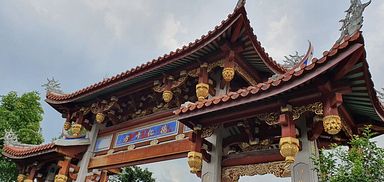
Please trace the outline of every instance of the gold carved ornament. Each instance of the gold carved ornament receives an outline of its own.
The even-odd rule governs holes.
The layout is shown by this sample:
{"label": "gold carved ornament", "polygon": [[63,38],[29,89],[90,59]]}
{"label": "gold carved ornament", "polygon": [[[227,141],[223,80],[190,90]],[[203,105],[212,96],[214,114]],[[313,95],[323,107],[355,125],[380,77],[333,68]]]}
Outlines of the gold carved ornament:
{"label": "gold carved ornament", "polygon": [[63,126],[64,130],[69,130],[71,127],[71,123],[68,121],[67,120],[64,124],[64,128]]}
{"label": "gold carved ornament", "polygon": [[299,119],[302,114],[308,111],[310,111],[316,114],[317,115],[323,115],[323,104],[320,102],[317,102],[303,106],[297,107],[293,107],[292,111],[293,115],[293,120],[295,120]]}
{"label": "gold carved ornament", "polygon": [[[329,134],[334,135],[340,132],[342,127],[349,136],[351,132],[350,128],[349,131],[347,127],[343,122],[342,123],[340,116],[336,115],[329,115],[323,117],[323,126],[325,131]],[[295,120],[299,119],[301,115],[305,112],[310,111],[315,113],[315,114],[319,116],[323,116],[323,103],[319,102],[315,102],[315,103],[304,106],[296,107],[293,108],[293,120]]]}
{"label": "gold carved ornament", "polygon": [[215,129],[219,128],[218,127],[218,125],[210,125],[212,126],[204,127],[201,129],[201,136],[202,138],[206,138],[212,136],[213,132],[214,134]]}
{"label": "gold carved ornament", "polygon": [[169,102],[172,100],[173,96],[173,95],[172,91],[168,90],[164,90],[166,91],[163,91],[162,97],[163,97],[164,102],[168,103]]}
{"label": "gold carved ornament", "polygon": [[199,101],[202,101],[206,99],[204,98],[207,98],[209,94],[209,85],[205,83],[198,83],[196,86],[196,95]]}
{"label": "gold carved ornament", "polygon": [[[153,90],[158,93],[162,93],[162,97],[164,101],[165,102],[167,103],[171,101],[173,97],[173,94],[172,89],[176,88],[183,84],[187,80],[188,76],[187,72],[185,71],[181,71],[179,77],[176,81],[173,76],[169,76],[165,78],[164,77],[161,85],[159,80],[155,80]],[[170,88],[169,86],[170,83]]]}
{"label": "gold carved ornament", "polygon": [[223,71],[222,72],[223,79],[227,82],[229,82],[233,79],[235,74],[235,70],[234,67],[224,67]]}
{"label": "gold carved ornament", "polygon": [[90,109],[94,115],[95,113],[95,119],[97,123],[102,123],[104,122],[106,117],[105,113],[108,111],[109,111],[114,108],[118,110],[118,111],[122,111],[119,104],[116,102],[118,102],[118,98],[114,96],[112,96],[109,101],[105,100],[100,101],[100,102],[93,103],[90,108]]}
{"label": "gold carved ornament", "polygon": [[323,122],[324,130],[328,133],[332,135],[334,135],[340,132],[342,127],[341,120],[340,116],[336,115],[328,115],[323,117]]}
{"label": "gold carved ornament", "polygon": [[26,179],[22,182],[32,182],[34,181],[30,179]]}
{"label": "gold carved ornament", "polygon": [[73,135],[73,136],[78,137],[76,136],[80,136],[81,128],[82,130],[82,125],[77,123],[76,123],[72,125],[71,128]]}
{"label": "gold carved ornament", "polygon": [[68,178],[66,175],[59,174],[55,176],[54,182],[67,182]]}
{"label": "gold carved ornament", "polygon": [[23,180],[27,177],[23,174],[19,174],[17,177],[17,182],[23,182]]}
{"label": "gold carved ornament", "polygon": [[192,151],[188,153],[188,164],[190,168],[190,172],[195,174],[200,171],[201,171],[202,165],[202,153],[194,151]]}
{"label": "gold carved ornament", "polygon": [[276,162],[265,163],[246,165],[238,166],[224,167],[222,170],[222,181],[225,182],[234,182],[238,181],[241,176],[252,176],[259,175],[272,174],[276,176],[277,177],[286,177],[290,176],[290,173],[289,164],[283,161],[278,161]]}
{"label": "gold carved ornament", "polygon": [[274,112],[270,113],[265,113],[256,115],[256,117],[260,120],[264,121],[269,125],[275,125],[279,123],[278,121],[279,115],[278,113]]}
{"label": "gold carved ornament", "polygon": [[285,156],[285,161],[288,163],[293,163],[295,160],[295,158],[299,150],[299,141],[297,138],[291,137],[282,137],[279,142],[280,152],[280,153],[284,158]]}

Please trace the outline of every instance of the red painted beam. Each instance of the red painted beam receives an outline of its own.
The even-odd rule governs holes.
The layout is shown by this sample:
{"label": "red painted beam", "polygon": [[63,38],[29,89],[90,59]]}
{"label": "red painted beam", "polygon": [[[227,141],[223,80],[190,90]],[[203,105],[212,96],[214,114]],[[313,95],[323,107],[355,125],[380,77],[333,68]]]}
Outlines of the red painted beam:
{"label": "red painted beam", "polygon": [[262,152],[254,153],[253,155],[249,155],[239,154],[239,156],[235,156],[227,159],[224,159],[222,162],[222,167],[228,167],[233,166],[244,165],[253,164],[270,162],[279,161],[283,161],[284,159],[284,157],[280,155],[279,151],[277,150],[276,150],[272,152],[260,153]]}
{"label": "red painted beam", "polygon": [[116,168],[116,166],[122,166],[132,164],[136,165],[145,163],[149,161],[156,162],[160,161],[165,160],[173,159],[175,156],[179,158],[186,157],[188,152],[194,149],[195,145],[190,140],[186,139],[184,140],[176,141],[152,146],[143,148],[135,149],[130,151],[126,151],[115,153],[115,154],[99,156],[91,158],[88,168],[90,169],[99,168]]}

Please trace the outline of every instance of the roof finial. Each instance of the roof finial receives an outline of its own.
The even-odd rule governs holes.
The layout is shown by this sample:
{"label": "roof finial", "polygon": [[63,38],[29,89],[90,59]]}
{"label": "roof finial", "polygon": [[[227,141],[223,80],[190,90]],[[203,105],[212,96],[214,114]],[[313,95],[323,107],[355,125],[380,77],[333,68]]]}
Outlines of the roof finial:
{"label": "roof finial", "polygon": [[61,89],[60,83],[56,80],[53,78],[51,79],[47,78],[47,83],[42,85],[42,87],[45,87],[45,90],[48,92],[52,92],[61,94],[64,92]]}
{"label": "roof finial", "polygon": [[294,55],[284,56],[286,60],[283,60],[283,67],[287,69],[292,69],[302,65],[306,66],[307,65],[311,64],[311,60],[313,56],[313,52],[314,48],[310,41],[308,41],[309,45],[308,49],[305,55],[299,55],[299,54],[296,50],[296,54]]}
{"label": "roof finial", "polygon": [[6,130],[4,134],[3,138],[2,138],[5,145],[15,145],[20,144],[18,140],[18,137],[16,133],[11,129],[7,130]]}
{"label": "roof finial", "polygon": [[238,0],[237,4],[235,8],[236,9],[240,8],[244,6],[246,2],[246,0]]}
{"label": "roof finial", "polygon": [[360,0],[351,0],[351,4],[348,10],[344,11],[347,13],[345,18],[339,21],[342,22],[342,27],[340,28],[341,34],[340,39],[336,42],[341,42],[344,37],[348,35],[349,36],[353,35],[355,33],[361,29],[363,21],[363,15],[362,17],[363,12],[367,6],[371,3],[371,0],[370,0],[366,3],[362,4]]}

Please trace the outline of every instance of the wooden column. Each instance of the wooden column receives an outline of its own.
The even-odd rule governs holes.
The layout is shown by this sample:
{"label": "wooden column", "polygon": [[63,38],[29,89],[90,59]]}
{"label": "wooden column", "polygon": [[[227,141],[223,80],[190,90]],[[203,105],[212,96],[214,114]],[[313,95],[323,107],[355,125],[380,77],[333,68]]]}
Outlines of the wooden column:
{"label": "wooden column", "polygon": [[332,135],[334,135],[340,132],[342,126],[341,123],[341,119],[339,115],[338,108],[342,103],[342,94],[340,93],[332,93],[324,99],[324,115],[323,122],[324,130],[328,133]]}
{"label": "wooden column", "polygon": [[230,50],[227,57],[224,61],[223,66],[224,67],[222,73],[223,79],[228,83],[234,78],[235,72],[234,66],[235,58],[235,52],[232,50]]}
{"label": "wooden column", "polygon": [[201,128],[202,130],[201,125],[199,125],[194,127],[194,131],[192,137],[192,141],[194,144],[193,150],[188,153],[188,164],[190,168],[190,172],[195,174],[200,177],[201,176],[201,172],[203,155],[201,152],[202,144],[203,144],[203,140],[201,137],[201,132],[202,134]]}
{"label": "wooden column", "polygon": [[30,168],[30,170],[25,180],[23,181],[26,182],[33,182],[34,179],[37,171],[37,167],[38,166],[34,165]]}
{"label": "wooden column", "polygon": [[60,169],[58,173],[55,177],[55,182],[66,182],[68,180],[68,176],[69,170],[71,159],[70,157],[65,157],[64,160],[58,162],[58,167],[59,165]]}
{"label": "wooden column", "polygon": [[108,171],[106,170],[102,170],[100,176],[100,178],[99,182],[108,182]]}
{"label": "wooden column", "polygon": [[296,154],[298,153],[299,149],[299,141],[296,137],[296,129],[295,124],[292,118],[292,107],[289,105],[282,107],[281,112],[282,113],[279,117],[279,122],[281,126],[281,136],[279,144],[281,156],[285,157],[286,162],[290,163],[294,162]]}
{"label": "wooden column", "polygon": [[199,101],[203,101],[204,100],[208,97],[209,93],[208,75],[207,69],[208,65],[207,63],[203,63],[200,67],[199,70],[199,74],[198,83],[196,86],[196,95]]}

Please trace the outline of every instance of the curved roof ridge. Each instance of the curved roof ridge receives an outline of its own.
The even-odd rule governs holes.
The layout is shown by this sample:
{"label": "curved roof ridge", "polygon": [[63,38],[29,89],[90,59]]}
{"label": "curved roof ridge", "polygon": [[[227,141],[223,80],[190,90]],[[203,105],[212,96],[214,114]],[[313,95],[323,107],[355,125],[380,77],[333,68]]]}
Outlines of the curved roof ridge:
{"label": "curved roof ridge", "polygon": [[[313,58],[311,64],[307,65],[302,64],[299,68],[295,70],[291,70],[279,76],[275,79],[270,79],[262,83],[260,83],[255,86],[250,86],[247,88],[243,88],[238,90],[234,92],[230,92],[227,94],[215,97],[202,101],[195,102],[179,108],[173,112],[177,115],[181,115],[201,109],[221,104],[227,102],[231,102],[241,98],[248,97],[267,91],[272,88],[281,87],[282,83],[286,82],[291,81],[291,82],[321,65],[328,62],[329,58],[344,50],[350,45],[358,40],[362,38],[361,32],[357,32],[353,35],[344,37],[344,41],[340,42],[341,43],[336,42],[329,51],[323,51],[323,57],[319,58]],[[367,81],[370,92],[370,97],[372,101],[379,116],[384,120],[384,106],[380,102],[378,98],[374,93],[373,82],[369,71],[367,68],[366,72],[368,79]]]}
{"label": "curved roof ridge", "polygon": [[50,152],[50,151],[54,150],[54,149],[56,145],[53,143],[47,143],[49,144],[45,144],[28,147],[18,146],[4,145],[3,150],[3,154],[9,157],[9,156],[22,157],[31,154],[46,152]]}
{"label": "curved roof ridge", "polygon": [[233,13],[229,14],[225,20],[221,21],[220,25],[215,26],[214,30],[208,31],[207,35],[203,35],[198,39],[196,40],[173,51],[168,54],[164,54],[164,55],[145,63],[121,73],[91,85],[79,90],[66,94],[50,92],[47,92],[46,97],[46,102],[57,104],[70,102],[83,95],[100,90],[106,87],[112,86],[115,84],[128,79],[132,76],[141,73],[158,65],[167,63],[168,62],[179,58],[188,55],[200,46],[202,46],[208,41],[213,41],[217,35],[231,25],[232,21],[236,21],[243,14],[246,22],[248,35],[250,36],[255,49],[260,56],[261,60],[270,68],[272,72],[284,73],[286,70],[280,66],[277,62],[273,60],[261,45],[260,41],[258,41],[256,36],[253,32],[253,29],[250,25],[250,23],[246,15],[247,14],[244,6],[236,7]]}

